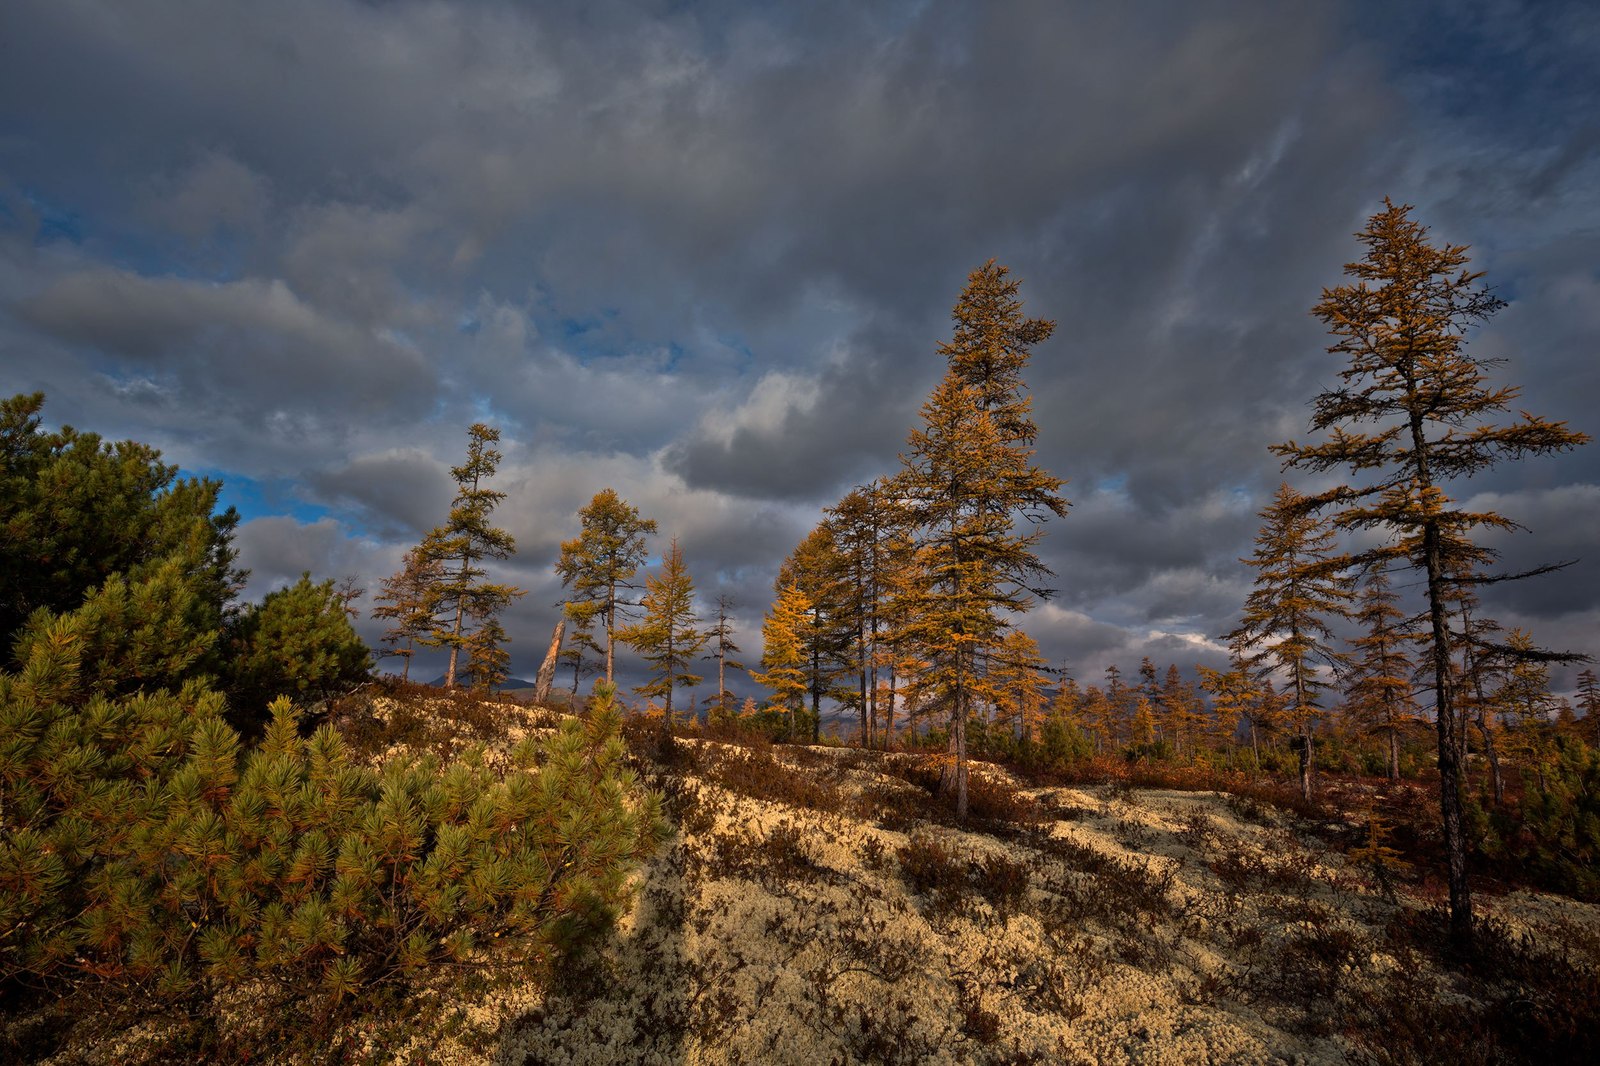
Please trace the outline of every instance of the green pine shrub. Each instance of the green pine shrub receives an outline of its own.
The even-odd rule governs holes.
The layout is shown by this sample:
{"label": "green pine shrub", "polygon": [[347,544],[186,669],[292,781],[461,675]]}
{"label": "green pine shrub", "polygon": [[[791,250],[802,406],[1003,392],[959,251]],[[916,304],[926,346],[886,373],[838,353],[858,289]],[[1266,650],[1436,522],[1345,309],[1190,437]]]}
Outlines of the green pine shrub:
{"label": "green pine shrub", "polygon": [[0,979],[58,980],[90,975],[167,997],[263,980],[291,997],[341,998],[363,987],[405,979],[434,964],[465,960],[479,943],[506,937],[518,961],[547,966],[608,929],[629,897],[628,874],[666,833],[657,796],[643,789],[626,765],[619,710],[603,690],[586,721],[570,721],[541,744],[526,740],[513,754],[518,769],[499,780],[475,753],[444,766],[431,759],[374,771],[356,763],[341,737],[329,726],[301,738],[298,710],[280,697],[260,745],[246,749],[223,717],[223,698],[200,684],[112,698],[86,691],[77,613],[34,631],[19,673],[0,677]]}
{"label": "green pine shrub", "polygon": [[266,707],[278,696],[287,696],[301,704],[322,702],[368,678],[372,665],[371,653],[353,628],[332,579],[314,583],[307,572],[294,585],[268,594],[260,604],[247,607],[232,630],[233,657],[230,662],[231,702],[240,724],[248,726],[264,723]]}

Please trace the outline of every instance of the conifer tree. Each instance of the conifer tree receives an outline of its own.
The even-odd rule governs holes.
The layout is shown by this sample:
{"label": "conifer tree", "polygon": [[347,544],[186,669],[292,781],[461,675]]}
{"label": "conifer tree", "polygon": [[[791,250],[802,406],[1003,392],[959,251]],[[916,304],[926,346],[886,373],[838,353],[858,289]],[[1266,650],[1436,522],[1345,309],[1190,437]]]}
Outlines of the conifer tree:
{"label": "conifer tree", "polygon": [[863,745],[871,748],[876,722],[874,702],[877,690],[875,675],[882,577],[879,565],[880,548],[886,532],[885,509],[878,501],[879,485],[852,488],[837,504],[826,510],[826,521],[837,557],[839,594],[835,611],[841,634],[848,634],[850,670],[855,676],[855,691],[844,698],[847,705],[853,704],[858,714]]}
{"label": "conifer tree", "polygon": [[1490,678],[1502,676],[1515,656],[1503,638],[1499,622],[1479,614],[1478,573],[1474,568],[1475,560],[1468,558],[1449,563],[1442,593],[1446,617],[1446,629],[1458,658],[1453,663],[1455,677],[1452,688],[1457,716],[1456,737],[1459,764],[1466,766],[1469,729],[1476,726],[1490,766],[1495,802],[1504,800],[1503,779],[1497,742],[1498,730],[1489,685]]}
{"label": "conifer tree", "polygon": [[772,692],[771,703],[788,717],[788,736],[792,741],[796,732],[797,711],[803,704],[808,688],[806,664],[808,657],[803,634],[808,625],[812,608],[809,599],[797,583],[791,582],[783,588],[763,622],[762,672],[752,672],[752,678]]}
{"label": "conifer tree", "polygon": [[1048,702],[1045,693],[1049,680],[1045,670],[1046,662],[1035,639],[1019,629],[1013,629],[1003,637],[988,667],[986,681],[995,709],[995,724],[1012,738],[1036,744],[1040,738]]}
{"label": "conifer tree", "polygon": [[1116,663],[1110,663],[1103,671],[1105,682],[1103,689],[1106,701],[1106,723],[1108,748],[1120,747],[1126,734],[1133,712],[1133,704],[1128,688],[1122,681],[1122,672]]}
{"label": "conifer tree", "polygon": [[688,671],[709,637],[696,628],[699,622],[693,603],[693,584],[678,543],[674,538],[663,560],[661,574],[647,578],[642,602],[643,616],[638,624],[623,629],[617,636],[636,650],[653,667],[653,677],[643,685],[635,687],[634,691],[648,698],[662,698],[665,710],[664,729],[669,730],[673,712],[673,693],[676,688],[696,686],[703,678]]}
{"label": "conifer tree", "polygon": [[1510,632],[1508,644],[1511,654],[1500,685],[1492,697],[1511,742],[1512,753],[1521,757],[1525,766],[1532,766],[1540,779],[1540,788],[1544,787],[1543,769],[1545,741],[1544,733],[1556,702],[1549,690],[1550,666],[1529,654],[1535,647],[1532,637],[1524,630],[1514,629]]}
{"label": "conifer tree", "polygon": [[370,652],[352,627],[333,579],[313,583],[307,571],[294,585],[268,594],[260,604],[245,609],[233,631],[230,670],[235,714],[242,720],[259,721],[272,700],[284,695],[303,705],[322,701],[365,680],[371,668]]}
{"label": "conifer tree", "polygon": [[1085,695],[1064,665],[1057,671],[1062,679],[1050,703],[1044,727],[1044,744],[1047,752],[1054,758],[1065,758],[1073,756],[1086,757],[1093,753],[1092,733],[1087,720]]}
{"label": "conifer tree", "polygon": [[1583,712],[1582,720],[1587,732],[1592,738],[1591,746],[1600,751],[1600,679],[1592,668],[1585,668],[1578,676],[1578,687],[1577,692],[1578,706]]}
{"label": "conifer tree", "polygon": [[509,676],[509,654],[505,647],[508,637],[496,614],[485,617],[477,617],[464,646],[467,653],[466,670],[472,688],[479,693],[488,693],[504,683]]}
{"label": "conifer tree", "polygon": [[1262,675],[1281,670],[1288,678],[1286,719],[1296,731],[1302,797],[1311,799],[1314,733],[1319,693],[1329,685],[1318,673],[1318,664],[1342,669],[1345,658],[1333,649],[1329,620],[1344,617],[1350,596],[1347,582],[1339,575],[1349,562],[1346,556],[1332,554],[1333,530],[1310,509],[1308,499],[1282,483],[1271,504],[1258,515],[1265,521],[1256,539],[1256,551],[1243,561],[1257,570],[1254,587],[1247,598],[1240,627],[1229,635],[1230,645],[1243,663]]}
{"label": "conifer tree", "polygon": [[[447,522],[428,533],[420,548],[426,558],[439,561],[444,574],[433,594],[435,625],[422,642],[428,646],[449,648],[449,662],[445,678],[446,688],[455,688],[461,654],[474,640],[467,623],[476,621],[476,628],[498,628],[497,616],[512,600],[524,595],[524,590],[510,584],[489,582],[483,564],[486,559],[506,559],[516,551],[513,537],[503,529],[490,525],[490,514],[506,493],[486,488],[483,483],[494,474],[502,454],[494,446],[499,440],[498,430],[479,422],[470,427],[467,462],[450,470],[458,488]],[[475,643],[482,658],[485,637],[478,637]]]}
{"label": "conifer tree", "polygon": [[735,602],[727,594],[720,594],[717,600],[717,616],[715,625],[705,632],[713,651],[704,658],[715,658],[718,669],[718,689],[716,695],[707,699],[708,708],[714,709],[716,717],[726,720],[733,718],[732,697],[726,686],[726,673],[728,669],[743,670],[744,665],[730,657],[741,650],[732,638],[733,630],[730,612]]}
{"label": "conifer tree", "polygon": [[555,569],[565,587],[572,587],[576,602],[596,602],[605,633],[604,671],[607,682],[615,680],[615,645],[619,635],[619,618],[625,618],[638,603],[628,597],[640,589],[633,579],[647,558],[646,538],[657,533],[656,521],[642,518],[639,512],[609,487],[596,494],[578,513],[581,525],[580,536],[563,542]]}
{"label": "conifer tree", "polygon": [[603,670],[604,654],[594,636],[594,625],[604,606],[598,601],[573,601],[565,602],[562,607],[564,616],[571,625],[566,645],[560,653],[560,660],[572,669],[572,682],[569,701],[575,706],[582,678]]}
{"label": "conifer tree", "polygon": [[1142,692],[1135,698],[1135,709],[1130,724],[1130,752],[1135,759],[1147,759],[1155,745],[1156,739],[1156,716],[1150,700]]}
{"label": "conifer tree", "polygon": [[1365,580],[1352,616],[1361,629],[1352,642],[1353,666],[1347,687],[1347,708],[1364,733],[1382,738],[1388,777],[1392,782],[1400,779],[1400,741],[1415,718],[1416,706],[1411,692],[1414,667],[1406,645],[1413,639],[1384,570],[1374,567]]}
{"label": "conifer tree", "polygon": [[1183,678],[1176,664],[1171,664],[1167,671],[1161,688],[1160,705],[1162,716],[1161,726],[1164,733],[1171,741],[1174,753],[1181,757],[1186,750],[1192,755],[1203,721],[1202,704],[1192,685]]}
{"label": "conifer tree", "polygon": [[1081,707],[1081,713],[1092,739],[1095,754],[1111,751],[1117,746],[1120,729],[1119,717],[1116,705],[1099,686],[1090,685],[1084,692]]}
{"label": "conifer tree", "polygon": [[825,520],[813,529],[781,564],[774,585],[775,596],[781,596],[784,589],[792,583],[802,592],[809,606],[805,625],[798,630],[804,651],[813,743],[820,738],[821,703],[824,698],[848,698],[850,690],[839,683],[852,667],[851,649],[856,626],[848,608],[850,597],[845,584],[845,560],[835,541],[833,527]]}
{"label": "conifer tree", "polygon": [[[187,618],[202,631],[219,632],[246,575],[236,568],[232,537],[240,518],[232,508],[217,511],[221,481],[177,478],[178,467],[161,462],[160,451],[135,441],[104,442],[100,436],[66,427],[50,432],[41,427],[44,394],[32,393],[0,400],[0,649],[9,649],[34,611],[43,608],[59,614],[80,607],[86,595],[116,573],[135,583],[180,557],[184,581],[192,596]],[[190,665],[196,671],[216,672],[221,666],[208,653]]]}
{"label": "conifer tree", "polygon": [[[912,610],[905,630],[929,665],[927,688],[950,717],[951,758],[942,787],[953,796],[959,818],[967,809],[966,725],[978,696],[982,657],[996,647],[1014,617],[1051,592],[1041,583],[1051,575],[1035,551],[1046,515],[1064,516],[1067,505],[1058,492],[1063,482],[1032,463],[1035,427],[1021,374],[1033,346],[1052,335],[1054,322],[1023,318],[1016,280],[992,260],[973,272],[953,311],[953,339],[939,348],[948,361],[947,374],[922,408],[924,427],[910,434],[901,474],[893,480],[892,493],[905,509],[908,526],[914,529],[920,581],[908,598]],[[1019,517],[1031,523],[1028,533],[1016,529]]]}
{"label": "conifer tree", "polygon": [[1506,460],[1569,450],[1589,439],[1564,425],[1528,415],[1496,423],[1518,395],[1515,387],[1490,385],[1487,375],[1493,361],[1471,355],[1465,348],[1465,331],[1495,314],[1505,303],[1481,286],[1463,246],[1429,244],[1426,228],[1410,218],[1410,207],[1388,201],[1357,236],[1367,252],[1344,269],[1355,281],[1326,290],[1313,312],[1336,338],[1328,351],[1347,358],[1341,385],[1316,396],[1311,427],[1329,435],[1322,443],[1287,442],[1272,448],[1290,464],[1318,472],[1344,469],[1372,480],[1331,490],[1317,497],[1343,529],[1385,529],[1394,542],[1372,554],[1405,561],[1425,577],[1440,785],[1441,820],[1448,867],[1451,938],[1460,949],[1471,947],[1472,920],[1463,801],[1463,774],[1447,613],[1449,587],[1478,569],[1492,554],[1471,541],[1475,529],[1509,527],[1514,523],[1496,512],[1471,512],[1453,504],[1445,486]]}
{"label": "conifer tree", "polygon": [[1197,664],[1201,689],[1211,697],[1214,724],[1217,729],[1219,741],[1232,748],[1231,742],[1241,721],[1246,722],[1249,728],[1255,763],[1259,766],[1258,726],[1265,724],[1261,716],[1261,692],[1252,679],[1248,668],[1235,656],[1230,658],[1228,670],[1221,670]]}
{"label": "conifer tree", "polygon": [[401,569],[381,583],[372,616],[392,622],[381,640],[393,649],[386,654],[401,656],[403,660],[402,681],[406,681],[417,644],[429,636],[438,622],[434,612],[439,607],[436,591],[444,579],[444,560],[429,554],[418,545],[405,553]]}

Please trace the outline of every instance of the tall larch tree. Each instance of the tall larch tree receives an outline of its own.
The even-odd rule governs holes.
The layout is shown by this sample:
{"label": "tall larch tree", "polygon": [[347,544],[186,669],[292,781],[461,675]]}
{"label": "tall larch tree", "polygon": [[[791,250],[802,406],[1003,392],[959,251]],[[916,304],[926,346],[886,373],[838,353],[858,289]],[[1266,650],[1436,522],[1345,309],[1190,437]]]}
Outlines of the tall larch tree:
{"label": "tall larch tree", "polygon": [[697,628],[700,620],[695,610],[693,583],[675,538],[663,559],[660,574],[647,576],[641,604],[644,612],[639,622],[618,632],[618,638],[633,647],[652,668],[651,679],[633,690],[647,698],[663,700],[665,716],[663,728],[669,730],[672,721],[674,689],[698,685],[704,678],[689,671],[709,637]]}
{"label": "tall larch tree", "polygon": [[576,705],[582,677],[596,673],[603,668],[604,654],[594,636],[594,625],[604,605],[596,601],[568,601],[562,605],[563,616],[570,625],[565,647],[558,653],[563,666],[572,669],[570,703]]}
{"label": "tall larch tree", "polygon": [[639,512],[609,487],[596,494],[578,513],[581,525],[580,536],[563,542],[555,569],[565,587],[573,589],[575,602],[598,602],[605,633],[605,677],[608,682],[614,681],[615,646],[619,633],[618,620],[639,604],[630,597],[640,590],[634,579],[647,557],[647,538],[657,533],[656,521],[642,518]]}
{"label": "tall larch tree", "polygon": [[1052,575],[1036,553],[1045,517],[1066,515],[1067,504],[1058,491],[1064,483],[1032,462],[1037,431],[1022,375],[1032,347],[1052,335],[1054,322],[1024,317],[1016,279],[992,259],[973,272],[952,313],[955,324],[952,339],[938,349],[948,362],[947,374],[922,408],[923,427],[912,433],[891,493],[905,508],[915,534],[922,581],[910,598],[917,609],[907,629],[922,651],[938,704],[949,712],[952,757],[942,787],[954,797],[957,817],[965,817],[967,806],[966,725],[979,692],[976,685],[984,656],[998,646],[1012,619],[1052,592],[1043,583]]}
{"label": "tall larch tree", "polygon": [[1550,669],[1548,664],[1528,653],[1535,650],[1534,640],[1525,630],[1512,629],[1508,643],[1510,651],[1500,684],[1492,697],[1510,742],[1511,753],[1523,760],[1523,765],[1534,769],[1540,780],[1540,789],[1544,789],[1544,766],[1545,729],[1556,706],[1556,700],[1549,690]]}
{"label": "tall larch tree", "polygon": [[509,558],[515,551],[515,539],[505,530],[490,524],[491,511],[506,497],[504,492],[487,488],[484,483],[494,474],[502,455],[495,446],[501,437],[497,429],[477,422],[468,429],[469,444],[466,462],[450,470],[458,488],[446,523],[429,532],[420,548],[426,558],[438,562],[443,575],[434,589],[432,614],[436,624],[421,643],[450,649],[445,681],[447,689],[456,687],[461,652],[475,646],[482,660],[484,637],[473,641],[473,629],[487,627],[498,629],[498,613],[514,599],[524,595],[526,591],[509,584],[488,581],[484,562]]}
{"label": "tall larch tree", "polygon": [[1452,687],[1457,724],[1454,730],[1460,764],[1466,764],[1469,732],[1475,725],[1491,767],[1497,804],[1503,799],[1495,723],[1489,681],[1509,667],[1512,655],[1499,622],[1481,613],[1478,593],[1478,564],[1483,561],[1476,551],[1465,553],[1451,564],[1442,583],[1447,631],[1451,637],[1456,675]]}
{"label": "tall larch tree", "polygon": [[1256,570],[1254,586],[1247,598],[1239,627],[1229,635],[1229,643],[1242,662],[1261,675],[1277,674],[1286,680],[1287,720],[1296,733],[1300,786],[1304,798],[1311,798],[1315,730],[1320,693],[1330,685],[1320,668],[1342,668],[1346,660],[1333,648],[1330,621],[1346,616],[1350,590],[1342,575],[1349,557],[1334,552],[1334,529],[1312,510],[1309,499],[1282,483],[1269,506],[1259,513],[1264,523],[1256,539],[1256,550],[1244,561]]}
{"label": "tall larch tree", "polygon": [[1357,236],[1366,254],[1344,268],[1352,282],[1327,289],[1313,311],[1335,339],[1327,351],[1347,359],[1340,386],[1323,391],[1314,400],[1311,430],[1328,435],[1319,443],[1286,442],[1272,448],[1290,465],[1318,472],[1344,470],[1363,479],[1319,495],[1343,529],[1387,531],[1393,540],[1371,554],[1403,560],[1425,579],[1439,772],[1441,821],[1448,868],[1451,940],[1460,949],[1470,949],[1473,927],[1463,803],[1464,784],[1447,612],[1451,574],[1471,574],[1491,555],[1471,540],[1475,530],[1512,527],[1512,521],[1495,512],[1461,509],[1445,491],[1450,484],[1507,460],[1566,451],[1587,441],[1586,435],[1529,414],[1505,418],[1519,390],[1488,382],[1492,361],[1468,353],[1464,335],[1504,306],[1468,267],[1466,247],[1430,244],[1426,227],[1410,218],[1411,207],[1388,201]]}

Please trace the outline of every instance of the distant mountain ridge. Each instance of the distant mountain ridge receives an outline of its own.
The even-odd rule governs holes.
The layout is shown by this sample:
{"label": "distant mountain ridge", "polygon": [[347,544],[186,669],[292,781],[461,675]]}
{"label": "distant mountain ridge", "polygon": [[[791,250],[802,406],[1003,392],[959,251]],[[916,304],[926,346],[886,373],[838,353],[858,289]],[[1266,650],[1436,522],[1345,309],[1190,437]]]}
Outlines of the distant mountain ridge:
{"label": "distant mountain ridge", "polygon": [[[517,678],[507,678],[504,682],[498,685],[491,686],[491,691],[504,692],[518,691],[525,689],[531,690],[536,687],[535,682]],[[442,674],[436,678],[426,683],[433,687],[444,687],[446,683],[446,676]]]}

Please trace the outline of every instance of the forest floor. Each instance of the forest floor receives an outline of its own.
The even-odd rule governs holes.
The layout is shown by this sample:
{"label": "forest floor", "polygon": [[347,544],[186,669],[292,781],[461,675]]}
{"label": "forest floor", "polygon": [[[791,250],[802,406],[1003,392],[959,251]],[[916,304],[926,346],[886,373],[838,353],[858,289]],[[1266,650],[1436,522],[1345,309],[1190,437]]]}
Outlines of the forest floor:
{"label": "forest floor", "polygon": [[[1480,897],[1479,955],[1463,963],[1443,951],[1443,915],[1434,878],[1359,855],[1369,835],[1360,817],[1312,820],[1248,796],[1109,785],[1039,788],[985,763],[973,765],[971,818],[958,825],[935,794],[936,772],[927,756],[678,739],[664,753],[645,729],[631,739],[647,782],[664,793],[675,834],[638,876],[638,901],[600,949],[544,986],[507,967],[443,975],[393,1009],[360,1013],[311,1050],[254,1049],[280,1061],[488,1063],[1457,1063],[1586,1061],[1600,1007],[1600,907],[1527,891]],[[487,742],[492,752],[553,723],[549,712],[455,701],[441,711],[390,704],[344,727],[375,761]],[[171,1021],[89,1044],[78,1041],[52,1061],[165,1062]]]}

